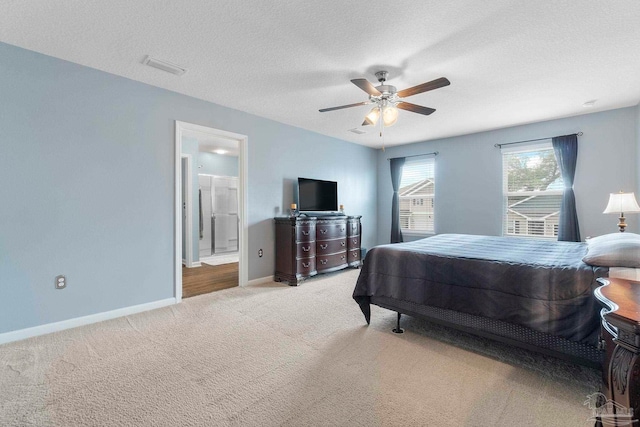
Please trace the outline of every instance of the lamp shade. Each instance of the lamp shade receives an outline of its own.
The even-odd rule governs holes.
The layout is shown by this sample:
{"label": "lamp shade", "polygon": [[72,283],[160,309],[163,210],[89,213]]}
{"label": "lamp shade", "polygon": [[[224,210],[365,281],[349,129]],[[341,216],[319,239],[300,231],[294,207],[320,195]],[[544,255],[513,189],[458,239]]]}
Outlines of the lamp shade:
{"label": "lamp shade", "polygon": [[370,112],[365,116],[365,122],[371,125],[375,125],[380,115],[380,109],[377,105],[376,107],[372,108]]}
{"label": "lamp shade", "polygon": [[398,118],[398,109],[394,106],[385,106],[383,109],[383,122],[385,127],[391,126],[396,123],[396,122]]}
{"label": "lamp shade", "polygon": [[635,196],[633,192],[629,193],[624,193],[611,193],[608,204],[605,209],[603,213],[612,213],[616,214],[636,212],[640,212],[640,207],[637,202]]}

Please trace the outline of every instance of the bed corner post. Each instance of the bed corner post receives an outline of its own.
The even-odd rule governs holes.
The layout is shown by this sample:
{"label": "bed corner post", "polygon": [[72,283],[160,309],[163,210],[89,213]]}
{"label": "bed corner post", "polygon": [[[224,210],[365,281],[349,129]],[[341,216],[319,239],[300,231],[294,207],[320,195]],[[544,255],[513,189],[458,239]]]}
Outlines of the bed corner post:
{"label": "bed corner post", "polygon": [[397,334],[401,334],[404,333],[404,328],[403,330],[400,326],[401,313],[399,312],[397,312],[397,323],[396,328],[395,328],[391,331]]}

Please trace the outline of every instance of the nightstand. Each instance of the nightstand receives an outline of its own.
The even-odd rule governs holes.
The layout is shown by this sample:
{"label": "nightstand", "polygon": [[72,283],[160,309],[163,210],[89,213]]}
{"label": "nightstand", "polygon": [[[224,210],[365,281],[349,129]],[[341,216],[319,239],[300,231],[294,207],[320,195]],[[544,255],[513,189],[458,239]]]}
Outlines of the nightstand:
{"label": "nightstand", "polygon": [[640,349],[640,282],[617,278],[601,278],[597,280],[603,285],[594,291],[595,296],[603,307],[601,311],[601,336],[605,351],[602,376],[603,382],[603,392],[607,398],[627,408],[633,408],[634,419],[640,414],[640,361],[639,357]]}

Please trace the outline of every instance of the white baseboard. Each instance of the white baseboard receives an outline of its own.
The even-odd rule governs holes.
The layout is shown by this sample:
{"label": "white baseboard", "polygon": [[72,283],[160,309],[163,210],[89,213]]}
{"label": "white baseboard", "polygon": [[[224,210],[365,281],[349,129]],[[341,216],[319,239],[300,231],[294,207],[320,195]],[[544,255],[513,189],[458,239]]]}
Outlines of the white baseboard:
{"label": "white baseboard", "polygon": [[182,265],[187,268],[201,267],[201,262],[199,261],[192,261],[191,265],[188,264],[186,260],[186,259],[183,258],[182,261]]}
{"label": "white baseboard", "polygon": [[246,283],[247,286],[252,285],[257,285],[272,282],[273,280],[273,276],[268,276],[264,277],[250,280]]}
{"label": "white baseboard", "polygon": [[169,298],[148,303],[126,307],[114,310],[56,322],[4,333],[0,333],[0,344],[8,343],[55,332],[112,319],[176,304],[176,298]]}
{"label": "white baseboard", "polygon": [[201,262],[197,261],[192,262],[192,264],[190,265],[187,264],[186,261],[183,261],[183,266],[187,268],[191,268],[200,267],[202,266]]}

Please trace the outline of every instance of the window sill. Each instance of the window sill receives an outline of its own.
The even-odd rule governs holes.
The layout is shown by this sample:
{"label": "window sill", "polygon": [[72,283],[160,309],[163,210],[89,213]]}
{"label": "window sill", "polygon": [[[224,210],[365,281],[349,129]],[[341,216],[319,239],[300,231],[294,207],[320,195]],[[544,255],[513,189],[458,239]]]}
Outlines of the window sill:
{"label": "window sill", "polygon": [[502,235],[505,237],[512,237],[528,239],[557,241],[557,236],[550,236],[532,235],[528,235],[516,234],[506,233]]}
{"label": "window sill", "polygon": [[426,237],[433,236],[436,234],[433,232],[422,231],[410,230],[401,230],[402,234],[408,236],[422,236]]}

